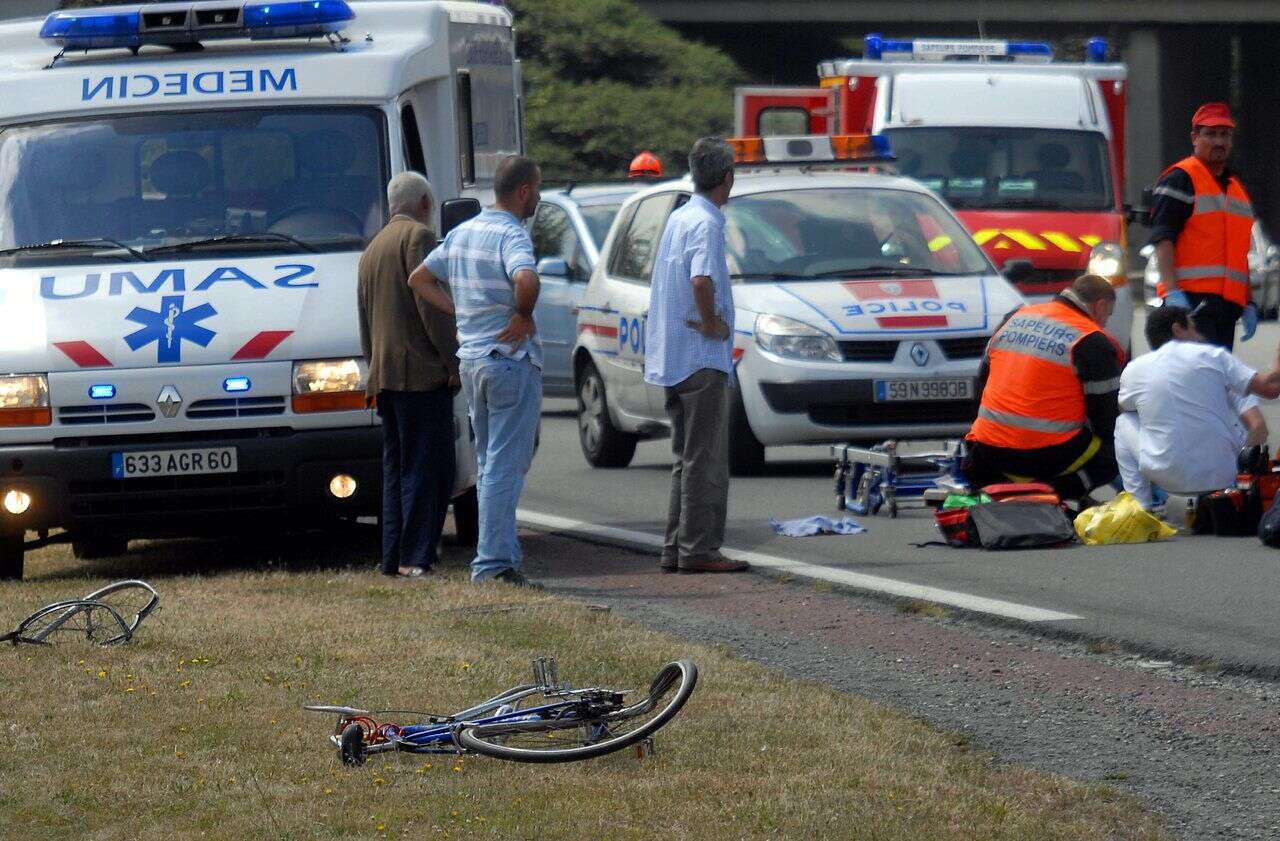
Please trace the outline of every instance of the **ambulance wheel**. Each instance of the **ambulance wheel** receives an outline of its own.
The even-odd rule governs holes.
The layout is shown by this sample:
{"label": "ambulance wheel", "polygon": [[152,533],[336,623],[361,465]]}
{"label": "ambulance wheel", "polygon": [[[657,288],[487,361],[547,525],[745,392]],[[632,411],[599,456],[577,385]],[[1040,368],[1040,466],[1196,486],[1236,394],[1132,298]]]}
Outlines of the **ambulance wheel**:
{"label": "ambulance wheel", "polygon": [[477,489],[473,486],[465,492],[454,498],[452,502],[456,541],[459,546],[474,546],[478,544],[479,528],[478,503]]}
{"label": "ambulance wheel", "polygon": [[25,543],[25,532],[20,531],[15,533],[0,533],[0,580],[21,580],[23,575]]}
{"label": "ambulance wheel", "polygon": [[580,445],[586,459],[593,467],[608,468],[620,468],[628,466],[633,459],[639,436],[619,430],[613,423],[609,414],[605,384],[601,375],[593,363],[587,362],[578,377],[577,393],[578,399],[578,422]]}
{"label": "ambulance wheel", "polygon": [[730,400],[729,439],[729,466],[731,476],[750,476],[763,474],[765,467],[765,446],[755,437],[745,411],[740,386],[733,389]]}
{"label": "ambulance wheel", "polygon": [[79,560],[93,560],[123,555],[127,553],[128,547],[128,538],[112,535],[87,535],[72,540],[72,549],[74,557]]}

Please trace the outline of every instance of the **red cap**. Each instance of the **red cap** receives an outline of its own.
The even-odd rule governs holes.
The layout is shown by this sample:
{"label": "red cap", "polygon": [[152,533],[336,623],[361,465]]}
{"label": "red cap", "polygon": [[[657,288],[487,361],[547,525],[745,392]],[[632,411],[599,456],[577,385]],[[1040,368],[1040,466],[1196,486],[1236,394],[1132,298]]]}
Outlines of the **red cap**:
{"label": "red cap", "polygon": [[1226,126],[1234,129],[1236,125],[1232,118],[1228,104],[1223,102],[1210,102],[1200,106],[1193,116],[1192,121],[1192,127],[1205,126]]}
{"label": "red cap", "polygon": [[660,161],[656,156],[647,151],[641,151],[631,162],[629,168],[629,177],[633,178],[652,177],[662,177],[663,171]]}

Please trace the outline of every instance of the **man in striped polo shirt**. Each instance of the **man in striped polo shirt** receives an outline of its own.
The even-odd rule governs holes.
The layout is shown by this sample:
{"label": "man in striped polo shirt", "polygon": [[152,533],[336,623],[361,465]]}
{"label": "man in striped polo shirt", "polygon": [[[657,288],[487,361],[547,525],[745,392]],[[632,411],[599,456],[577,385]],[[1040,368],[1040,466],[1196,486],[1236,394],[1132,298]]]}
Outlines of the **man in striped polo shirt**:
{"label": "man in striped polo shirt", "polygon": [[[511,155],[500,164],[494,176],[495,206],[453,229],[409,277],[409,285],[429,304],[455,314],[458,330],[460,374],[476,438],[480,535],[472,569],[472,581],[495,579],[523,587],[529,583],[520,571],[522,553],[517,536],[516,508],[533,454],[542,396],[542,350],[532,317],[540,287],[532,243],[521,222],[533,214],[540,199],[540,170],[530,158]],[[452,297],[441,287],[442,281],[450,286]]]}

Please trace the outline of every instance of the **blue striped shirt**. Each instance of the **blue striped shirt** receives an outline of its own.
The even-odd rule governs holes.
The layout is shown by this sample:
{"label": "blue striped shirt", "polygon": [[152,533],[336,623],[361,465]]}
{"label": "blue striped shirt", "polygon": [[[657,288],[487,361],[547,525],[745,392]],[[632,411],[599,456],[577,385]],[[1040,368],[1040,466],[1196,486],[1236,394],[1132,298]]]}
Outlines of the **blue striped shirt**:
{"label": "blue striped shirt", "polygon": [[459,359],[475,359],[489,356],[493,350],[511,359],[522,359],[527,355],[532,363],[541,368],[543,359],[540,339],[536,333],[517,347],[498,343],[497,338],[515,313],[515,292],[513,278],[518,271],[525,269],[534,270],[536,265],[532,242],[527,231],[511,213],[501,210],[488,210],[453,229],[426,258],[423,265],[438,279],[448,283],[455,304],[459,347],[457,354]]}
{"label": "blue striped shirt", "polygon": [[[662,237],[652,277],[649,308],[645,333],[645,381],[653,385],[675,386],[703,368],[719,370],[733,376],[733,329],[735,321],[735,307],[725,252],[724,218],[720,209],[703,196],[695,194],[686,204],[672,213]],[[695,301],[692,280],[696,276],[710,276],[714,285],[714,304],[717,315],[730,327],[730,336],[723,340],[711,339],[688,325],[689,321],[700,322],[701,318]]]}

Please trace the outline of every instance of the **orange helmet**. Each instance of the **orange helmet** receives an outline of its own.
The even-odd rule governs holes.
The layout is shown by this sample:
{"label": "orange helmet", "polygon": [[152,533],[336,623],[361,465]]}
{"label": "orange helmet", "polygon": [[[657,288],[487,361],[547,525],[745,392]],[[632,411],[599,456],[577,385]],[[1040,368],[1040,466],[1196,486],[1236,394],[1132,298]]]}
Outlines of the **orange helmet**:
{"label": "orange helmet", "polygon": [[628,174],[629,178],[659,178],[663,176],[662,166],[658,158],[653,154],[647,151],[643,151],[634,157],[630,164]]}

